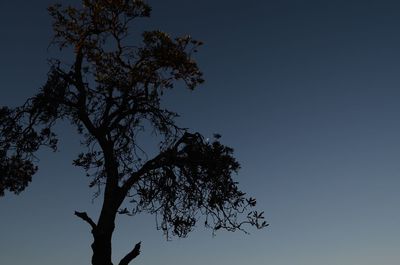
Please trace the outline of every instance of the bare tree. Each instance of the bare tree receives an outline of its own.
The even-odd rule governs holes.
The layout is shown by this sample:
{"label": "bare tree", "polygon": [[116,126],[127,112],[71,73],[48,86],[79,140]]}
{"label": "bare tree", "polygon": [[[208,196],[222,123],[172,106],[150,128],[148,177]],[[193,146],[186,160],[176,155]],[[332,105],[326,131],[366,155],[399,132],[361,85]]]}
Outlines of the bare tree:
{"label": "bare tree", "polygon": [[[212,141],[205,140],[202,135],[178,126],[175,121],[178,114],[161,106],[163,91],[173,88],[176,82],[182,82],[189,89],[193,90],[203,82],[202,74],[192,57],[201,43],[188,36],[173,38],[161,31],[147,31],[142,33],[141,40],[135,42],[131,35],[130,28],[136,20],[150,16],[150,7],[141,0],[83,0],[80,8],[57,5],[48,8],[53,19],[54,43],[62,50],[73,51],[73,61],[71,65],[52,58],[47,81],[37,94],[27,100],[22,106],[14,108],[0,107],[0,196],[7,190],[18,193],[28,185],[36,171],[35,154],[40,147],[45,146],[57,150],[57,137],[53,128],[59,120],[68,120],[76,128],[85,149],[73,162],[76,166],[82,167],[91,178],[91,187],[103,187],[103,200],[100,214],[96,222],[84,212],[74,213],[90,225],[93,237],[92,265],[112,265],[111,252],[111,241],[117,213],[133,215],[145,212],[157,215],[157,228],[162,230],[167,238],[171,236],[185,237],[199,221],[214,230],[223,229],[230,231],[243,230],[243,225],[248,224],[260,228],[267,226],[262,214],[250,209],[256,205],[255,199],[246,197],[231,177],[240,167],[233,155],[233,150],[220,142],[218,134]],[[160,141],[158,154],[149,159],[138,141],[138,135],[149,131]],[[126,265],[139,255],[141,243],[137,243],[131,252],[120,260],[119,265]]]}

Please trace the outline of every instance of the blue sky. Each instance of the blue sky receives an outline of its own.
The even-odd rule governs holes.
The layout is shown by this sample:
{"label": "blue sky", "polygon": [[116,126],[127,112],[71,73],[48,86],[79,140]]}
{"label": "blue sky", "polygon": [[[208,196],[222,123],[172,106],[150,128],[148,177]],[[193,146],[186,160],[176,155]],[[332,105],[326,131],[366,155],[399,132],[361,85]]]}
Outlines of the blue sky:
{"label": "blue sky", "polygon": [[[265,211],[270,227],[261,231],[250,230],[251,234],[220,232],[213,238],[210,231],[199,227],[186,239],[164,240],[161,232],[155,230],[154,218],[150,216],[119,217],[114,240],[114,256],[116,260],[132,248],[137,241],[143,241],[143,251],[136,264],[215,264],[228,265],[251,264],[288,265],[394,265],[399,263],[400,231],[400,213],[398,205],[400,200],[400,74],[400,4],[396,1],[284,1],[214,1],[152,0],[153,17],[139,25],[145,29],[159,28],[174,35],[189,34],[206,43],[196,57],[207,79],[205,84],[193,92],[177,89],[167,95],[166,102],[182,115],[178,123],[208,135],[217,132],[223,135],[222,141],[234,148],[242,169],[237,177],[243,190],[257,197],[260,209]],[[73,131],[64,125],[59,128],[63,137],[59,153],[41,152],[40,170],[29,188],[18,197],[10,194],[0,199],[0,264],[62,264],[89,264],[91,236],[88,226],[72,214],[76,210],[88,211],[93,217],[97,216],[100,200],[91,201],[93,192],[87,186],[89,181],[80,170],[72,167],[71,161],[80,150]],[[51,36],[50,20],[45,9],[52,1],[16,1],[0,1],[0,59],[0,105],[18,105],[44,83],[48,69],[46,58],[57,54],[54,49],[47,49]]]}

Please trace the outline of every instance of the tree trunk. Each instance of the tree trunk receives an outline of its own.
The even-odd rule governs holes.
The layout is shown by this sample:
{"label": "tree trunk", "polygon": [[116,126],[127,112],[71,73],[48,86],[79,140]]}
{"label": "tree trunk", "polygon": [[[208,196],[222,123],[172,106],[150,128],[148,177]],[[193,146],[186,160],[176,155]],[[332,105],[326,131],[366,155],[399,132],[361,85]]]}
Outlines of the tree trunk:
{"label": "tree trunk", "polygon": [[99,137],[99,141],[104,153],[105,159],[105,167],[107,175],[107,180],[104,193],[104,198],[101,212],[96,227],[92,231],[94,240],[91,246],[93,251],[92,260],[92,265],[113,265],[112,260],[112,237],[114,230],[117,211],[125,197],[118,187],[118,171],[117,164],[112,154],[112,148],[108,142],[103,138]]}
{"label": "tree trunk", "polygon": [[111,239],[112,235],[109,231],[105,231],[104,234],[98,231],[95,233],[97,233],[94,237],[94,241],[91,246],[93,251],[92,260],[92,265],[113,265],[111,258],[112,251],[111,246]]}
{"label": "tree trunk", "polygon": [[92,265],[113,265],[112,260],[112,236],[114,231],[116,215],[119,207],[122,202],[123,198],[119,192],[114,189],[111,193],[106,187],[106,190],[103,205],[98,222],[92,232],[94,240],[91,246],[93,251],[92,260]]}
{"label": "tree trunk", "polygon": [[92,260],[92,265],[113,265],[112,260],[112,235],[114,230],[115,224],[114,226],[115,214],[110,213],[108,214],[104,214],[102,213],[97,226],[92,232],[93,234],[94,240],[91,246],[93,251]]}

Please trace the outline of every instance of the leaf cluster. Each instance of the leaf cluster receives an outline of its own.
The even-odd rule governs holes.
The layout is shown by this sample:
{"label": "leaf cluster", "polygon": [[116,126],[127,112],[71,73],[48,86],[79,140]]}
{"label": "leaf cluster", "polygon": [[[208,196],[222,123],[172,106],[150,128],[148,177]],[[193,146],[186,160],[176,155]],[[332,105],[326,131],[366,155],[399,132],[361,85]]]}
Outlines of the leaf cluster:
{"label": "leaf cluster", "polygon": [[[158,216],[158,227],[167,235],[186,236],[203,217],[205,226],[217,230],[222,228],[230,231],[243,230],[242,225],[248,224],[261,228],[267,225],[263,220],[263,214],[251,210],[243,221],[239,216],[256,205],[256,201],[240,191],[232,176],[241,168],[233,155],[233,149],[222,144],[217,133],[213,142],[208,142],[198,133],[192,133],[176,124],[175,119],[178,114],[162,106],[162,97],[165,90],[173,88],[177,82],[183,82],[187,88],[193,90],[203,82],[202,74],[192,56],[202,44],[188,36],[173,38],[159,30],[143,32],[139,45],[132,45],[130,37],[130,25],[137,19],[150,16],[151,8],[141,0],[82,0],[83,8],[52,6],[48,10],[53,18],[54,43],[61,49],[72,48],[75,60],[71,66],[53,58],[46,84],[22,106],[12,109],[4,107],[0,109],[0,196],[7,190],[18,193],[26,187],[37,168],[34,155],[41,146],[47,146],[55,150],[57,146],[57,138],[54,132],[54,125],[61,120],[67,120],[75,127],[86,150],[78,155],[72,164],[83,168],[91,178],[91,186],[105,186],[104,202],[116,212],[127,196],[131,199],[131,210],[123,209],[119,212],[134,215],[144,211]],[[150,159],[139,143],[139,134],[150,128],[151,133],[160,139],[159,154]]]}

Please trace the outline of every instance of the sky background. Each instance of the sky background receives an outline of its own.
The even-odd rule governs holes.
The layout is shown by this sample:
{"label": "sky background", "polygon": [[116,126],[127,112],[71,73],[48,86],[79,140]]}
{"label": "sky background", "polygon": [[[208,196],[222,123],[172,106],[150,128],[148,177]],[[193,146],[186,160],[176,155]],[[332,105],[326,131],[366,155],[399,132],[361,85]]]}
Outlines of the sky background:
{"label": "sky background", "polygon": [[[258,208],[264,210],[270,227],[260,231],[250,230],[251,234],[220,232],[214,237],[200,226],[186,238],[166,242],[151,216],[119,217],[114,238],[114,261],[126,254],[136,242],[142,241],[142,253],[134,264],[154,265],[158,264],[193,265],[213,264],[230,265],[254,264],[283,265],[394,265],[400,263],[400,162],[400,1],[356,1],[352,0],[320,1],[268,0],[228,1],[148,0],[153,7],[153,17],[143,22],[143,29],[159,29],[177,36],[187,34],[206,42],[196,57],[205,75],[206,83],[193,92],[178,89],[168,95],[167,103],[182,115],[178,123],[207,135],[217,132],[223,135],[222,141],[234,148],[242,169],[237,177],[242,189],[258,199]],[[73,215],[74,210],[86,211],[96,219],[101,199],[92,202],[93,191],[87,187],[89,181],[80,169],[72,167],[71,161],[80,150],[74,131],[65,126],[60,129],[61,141],[60,151],[54,154],[47,151],[40,152],[40,170],[27,190],[18,196],[10,194],[0,199],[0,264],[57,265],[90,264],[92,238],[88,225]],[[47,49],[51,36],[50,20],[45,8],[54,1],[43,0],[31,1],[0,1],[0,105],[19,105],[45,83],[48,67],[47,58],[57,54],[54,49]]]}

